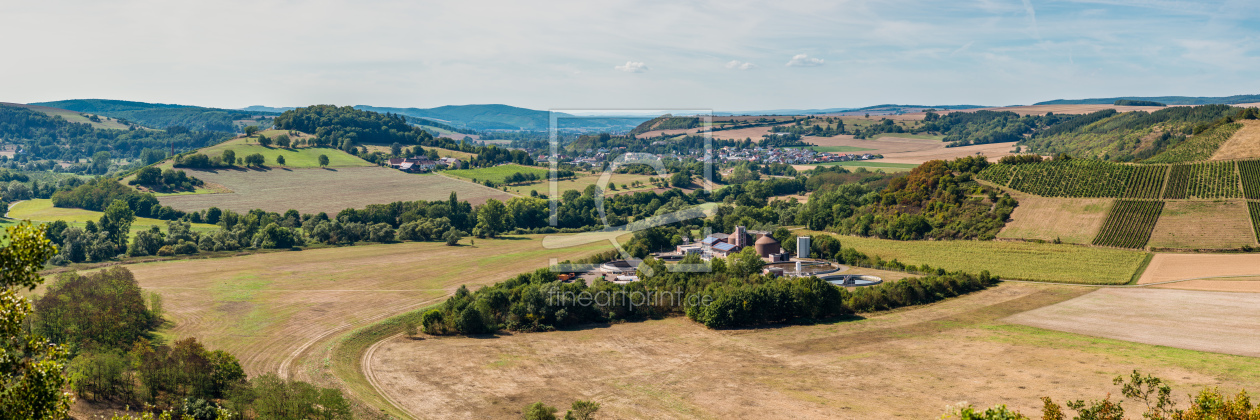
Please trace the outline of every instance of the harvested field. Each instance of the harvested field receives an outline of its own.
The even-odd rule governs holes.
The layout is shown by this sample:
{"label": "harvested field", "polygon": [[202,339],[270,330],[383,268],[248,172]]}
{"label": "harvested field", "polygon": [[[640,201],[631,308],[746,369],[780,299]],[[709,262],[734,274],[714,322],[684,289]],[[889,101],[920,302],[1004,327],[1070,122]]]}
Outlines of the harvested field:
{"label": "harvested field", "polygon": [[1171,201],[1166,204],[1151,235],[1149,246],[1154,248],[1195,249],[1232,249],[1247,245],[1257,245],[1256,238],[1252,231],[1252,226],[1246,202],[1241,200],[1219,201]]}
{"label": "harvested field", "polygon": [[825,147],[836,146],[848,146],[869,149],[874,153],[887,155],[892,153],[916,152],[929,150],[944,149],[945,143],[938,140],[905,138],[888,136],[877,139],[856,139],[849,135],[839,135],[831,137],[816,137],[810,136],[802,139],[806,142]]}
{"label": "harvested field", "polygon": [[1260,157],[1260,121],[1254,120],[1241,120],[1243,127],[1237,131],[1212,155],[1211,160],[1255,159]]}
{"label": "harvested field", "polygon": [[1189,351],[1090,337],[1007,324],[1000,318],[1070,299],[1090,290],[1078,287],[1006,283],[986,291],[924,307],[874,314],[850,322],[730,331],[710,330],[683,318],[581,328],[573,330],[476,338],[429,338],[414,340],[395,335],[369,350],[364,359],[368,374],[391,399],[419,418],[516,418],[524,406],[537,401],[563,408],[578,398],[601,403],[600,418],[785,418],[838,418],[843,419],[938,418],[946,406],[965,400],[983,408],[1002,402],[1028,415],[1040,411],[1042,395],[1058,399],[1099,398],[1120,392],[1110,379],[1137,369],[1174,381],[1178,392],[1192,392],[1203,386],[1220,386],[1223,390],[1260,387],[1260,369],[1251,358]]}
{"label": "harvested field", "polygon": [[1152,259],[1148,267],[1139,279],[1138,284],[1160,283],[1180,280],[1219,277],[1233,277],[1260,276],[1260,254],[1180,254],[1156,253]]}
{"label": "harvested field", "polygon": [[732,140],[743,140],[750,137],[753,141],[758,141],[762,139],[764,135],[769,134],[772,126],[763,126],[761,127],[753,127],[730,130],[715,131],[711,134],[713,139]]}
{"label": "harvested field", "polygon": [[1119,284],[1128,283],[1146,256],[1145,252],[1064,244],[1006,241],[971,241],[967,240],[949,241],[902,241],[838,235],[829,233],[801,230],[793,232],[799,235],[833,235],[846,247],[852,247],[861,252],[888,260],[896,259],[902,263],[916,265],[928,264],[933,267],[977,273],[984,269],[1001,278],[1059,282],[1093,284]]}
{"label": "harvested field", "polygon": [[564,249],[544,249],[538,235],[500,239],[476,239],[476,246],[449,247],[437,242],[372,245],[257,254],[228,258],[174,261],[129,265],[143,289],[161,293],[171,328],[162,332],[168,338],[196,337],[212,349],[224,349],[236,355],[249,375],[271,372],[302,374],[321,365],[316,357],[309,366],[301,364],[306,351],[315,352],[348,330],[443,299],[462,283],[473,287],[505,280],[519,273],[546,266],[551,258],[566,260],[611,248],[607,242]]}
{"label": "harvested field", "polygon": [[945,148],[943,141],[940,149],[932,149],[921,151],[893,153],[884,154],[884,158],[879,162],[920,164],[932,160],[948,160],[977,155],[984,155],[991,162],[995,162],[1002,157],[1014,154],[1012,152],[1016,146],[1014,143],[997,143]]}
{"label": "harvested field", "polygon": [[1022,194],[1013,194],[1019,203],[1008,222],[996,237],[1011,239],[1038,239],[1048,241],[1058,239],[1066,243],[1089,244],[1097,233],[1112,204],[1113,199],[1083,198],[1051,198]]}
{"label": "harvested field", "polygon": [[1255,328],[1255,320],[1260,318],[1260,295],[1251,293],[1231,293],[1141,288],[1111,289],[1098,290],[1072,300],[1009,317],[1006,321],[1035,327],[1086,335],[1199,351],[1260,357],[1260,329]]}
{"label": "harvested field", "polygon": [[222,185],[234,192],[223,194],[200,194],[158,197],[161,203],[182,210],[190,211],[216,207],[242,212],[257,208],[273,212],[283,212],[291,208],[303,213],[327,212],[331,214],[349,208],[362,208],[369,204],[378,204],[399,201],[430,200],[446,200],[453,190],[460,199],[480,204],[491,198],[505,200],[513,197],[506,192],[464,181],[433,174],[417,175],[380,167],[370,166],[332,169],[306,168],[254,170],[215,170],[211,171],[187,170],[190,175],[211,183]]}
{"label": "harvested field", "polygon": [[1217,279],[1191,280],[1152,286],[1151,287],[1166,289],[1195,290],[1203,291],[1226,292],[1260,293],[1260,277],[1254,276]]}

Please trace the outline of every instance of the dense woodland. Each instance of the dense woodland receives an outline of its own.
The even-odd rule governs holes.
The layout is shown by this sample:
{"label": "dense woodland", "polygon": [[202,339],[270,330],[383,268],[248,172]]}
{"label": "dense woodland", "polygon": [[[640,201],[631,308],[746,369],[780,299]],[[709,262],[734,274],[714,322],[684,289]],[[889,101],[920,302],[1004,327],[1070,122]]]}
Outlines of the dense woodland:
{"label": "dense woodland", "polygon": [[[179,125],[165,130],[134,129],[130,130],[97,129],[88,124],[69,122],[61,118],[24,108],[0,105],[0,141],[17,146],[19,151],[12,160],[12,165],[31,170],[63,170],[53,164],[41,165],[43,161],[51,161],[87,162],[72,164],[65,172],[89,174],[105,174],[110,170],[113,159],[132,159],[149,164],[165,158],[172,147],[179,151],[196,149],[219,143],[231,137],[227,133],[204,131],[192,131]],[[0,164],[8,163],[8,158],[0,157]]]}

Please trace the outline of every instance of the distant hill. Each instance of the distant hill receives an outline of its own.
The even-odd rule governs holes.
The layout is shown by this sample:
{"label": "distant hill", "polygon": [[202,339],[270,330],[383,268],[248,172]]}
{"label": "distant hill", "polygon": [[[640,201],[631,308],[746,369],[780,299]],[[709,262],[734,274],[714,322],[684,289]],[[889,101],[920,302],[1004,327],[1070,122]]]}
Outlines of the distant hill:
{"label": "distant hill", "polygon": [[114,119],[107,117],[101,117],[91,113],[86,113],[57,108],[42,106],[0,102],[0,105],[14,107],[24,108],[43,113],[52,116],[59,116],[69,122],[90,124],[93,128],[102,129],[117,129],[126,130],[130,128],[128,124],[123,124]]}
{"label": "distant hill", "polygon": [[1114,104],[1117,100],[1150,101],[1157,102],[1169,105],[1197,105],[1220,104],[1234,104],[1260,102],[1260,95],[1236,95],[1224,97],[1198,97],[1176,96],[1150,97],[1122,97],[1077,99],[1069,100],[1061,99],[1036,103],[1035,105],[1062,105],[1085,104]]}
{"label": "distant hill", "polygon": [[715,112],[714,115],[724,116],[743,115],[808,115],[831,114],[859,114],[869,112],[875,114],[906,113],[920,112],[925,109],[952,110],[984,108],[986,106],[974,105],[937,105],[931,106],[915,105],[883,104],[858,108],[798,109],[781,109],[735,112]]}
{"label": "distant hill", "polygon": [[[477,130],[507,130],[544,131],[549,129],[551,112],[535,110],[499,104],[477,104],[473,105],[451,105],[432,108],[400,108],[359,105],[353,108],[383,113],[392,113],[410,117],[434,121],[456,127]],[[563,128],[578,130],[589,130],[628,131],[651,117],[613,117],[579,118],[568,114],[560,113],[561,120],[557,122]]]}
{"label": "distant hill", "polygon": [[296,109],[296,107],[271,107],[259,105],[255,105],[239,109],[242,111],[256,112],[281,113],[285,111]]}
{"label": "distant hill", "polygon": [[76,99],[49,102],[33,103],[31,105],[59,108],[79,112],[96,114],[129,121],[148,127],[163,129],[175,126],[182,126],[193,130],[231,132],[236,132],[240,124],[253,122],[254,117],[259,116],[271,117],[278,114],[270,112],[234,110],[183,105],[138,102],[130,101],[99,99]]}

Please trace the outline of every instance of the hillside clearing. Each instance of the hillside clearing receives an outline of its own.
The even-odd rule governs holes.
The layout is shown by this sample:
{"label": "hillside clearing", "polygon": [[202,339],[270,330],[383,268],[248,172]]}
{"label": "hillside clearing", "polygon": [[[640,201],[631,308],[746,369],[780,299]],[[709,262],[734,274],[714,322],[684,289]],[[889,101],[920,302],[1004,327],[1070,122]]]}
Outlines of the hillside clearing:
{"label": "hillside clearing", "polygon": [[[226,150],[233,150],[238,161],[248,155],[256,153],[264,155],[266,166],[279,166],[293,168],[319,168],[318,156],[324,155],[329,158],[329,167],[342,167],[375,166],[371,163],[337,149],[327,148],[302,147],[290,149],[286,149],[273,146],[265,148],[257,143],[257,137],[245,138],[241,137],[220,144],[201,149],[198,152],[211,156],[220,156]],[[275,130],[267,130],[274,133],[267,135],[271,138],[287,132]],[[278,165],[275,159],[279,156],[285,156],[285,165]]]}
{"label": "hillside clearing", "polygon": [[1213,153],[1210,160],[1220,160],[1253,159],[1260,158],[1260,121],[1254,120],[1241,120],[1242,128],[1238,130]]}
{"label": "hillside clearing", "polygon": [[348,208],[363,208],[369,204],[383,204],[397,201],[444,200],[454,191],[460,199],[480,204],[491,198],[503,200],[511,198],[510,194],[491,188],[433,174],[417,175],[375,166],[332,169],[307,168],[287,169],[247,170],[242,169],[209,171],[187,170],[188,174],[229,189],[233,193],[183,195],[158,197],[161,203],[181,210],[192,211],[215,207],[243,212],[258,208],[273,212],[283,212],[291,208],[303,213],[326,212],[332,214]]}
{"label": "hillside clearing", "polygon": [[[616,184],[617,190],[608,190],[608,185],[604,186],[606,194],[615,194],[630,191],[650,191],[656,188],[647,181],[655,175],[623,174],[612,174],[608,182]],[[568,190],[584,191],[587,186],[598,184],[603,174],[595,175],[580,173],[578,177],[565,180],[557,180],[557,192],[561,194]],[[542,181],[524,185],[508,186],[508,191],[518,195],[529,196],[531,191],[536,191],[540,194],[551,195],[550,182],[545,174]],[[643,185],[636,187],[628,187],[635,181],[640,181]],[[663,177],[668,178],[668,174]]]}
{"label": "hillside clearing", "polygon": [[508,176],[518,173],[537,176],[540,180],[549,177],[549,169],[540,167],[530,166],[526,166],[515,164],[506,164],[491,167],[442,171],[443,174],[455,177],[462,178],[479,183],[488,180],[497,183],[503,183]]}
{"label": "hillside clearing", "polygon": [[1260,294],[1248,293],[1230,293],[1142,288],[1122,289],[1111,288],[1098,290],[1077,298],[1010,317],[1006,321],[1030,326],[1093,336],[1200,351],[1255,357],[1260,357],[1260,330],[1254,328],[1255,319],[1260,318]]}
{"label": "hillside clearing", "polygon": [[1246,202],[1241,200],[1222,200],[1218,201],[1171,201],[1166,204],[1151,235],[1149,247],[1156,248],[1193,249],[1230,249],[1248,245],[1252,246],[1257,245],[1256,238],[1252,231],[1252,226]]}
{"label": "hillside clearing", "polygon": [[996,237],[1008,239],[1035,239],[1047,241],[1058,239],[1064,243],[1089,244],[1097,233],[1114,200],[1108,199],[1090,199],[1050,198],[1021,194],[1014,194],[1019,203],[1006,225]]}
{"label": "hillside clearing", "polygon": [[[975,274],[985,270],[1000,278],[1088,284],[1127,284],[1146,256],[1144,252],[1061,244],[1007,241],[903,241],[835,235],[844,247],[852,247],[871,256],[879,256],[886,260],[896,259],[902,263],[917,265],[928,264],[935,268],[943,268],[950,271],[959,270]],[[829,234],[824,232],[796,231],[796,235],[817,234]]]}
{"label": "hillside clearing", "polygon": [[378,344],[364,362],[385,393],[415,416],[449,419],[516,417],[523,407],[538,400],[561,408],[578,399],[598,401],[602,418],[780,418],[791,412],[791,418],[937,418],[947,405],[965,401],[984,407],[1003,402],[1027,414],[1039,412],[1042,395],[1063,399],[1096,398],[1115,391],[1110,378],[1137,369],[1174,380],[1180,391],[1210,385],[1232,390],[1260,386],[1260,371],[1253,359],[1102,339],[1006,324],[1003,317],[1070,299],[1086,292],[1088,288],[1007,283],[986,291],[928,306],[887,313],[867,314],[855,321],[746,330],[710,330],[683,318],[610,325],[593,325],[572,330],[475,338],[427,338],[416,340],[396,336]]}
{"label": "hillside clearing", "polygon": [[0,105],[11,106],[25,108],[52,116],[59,116],[70,122],[88,124],[97,129],[109,129],[128,130],[129,126],[118,122],[116,119],[103,116],[98,116],[99,122],[94,122],[83,115],[93,115],[88,113],[82,113],[65,109],[42,106],[0,102]]}
{"label": "hillside clearing", "polygon": [[[34,199],[20,202],[12,206],[7,216],[14,222],[25,220],[30,220],[34,222],[51,222],[60,220],[67,222],[70,226],[84,228],[87,221],[97,222],[104,213],[85,209],[54,207],[51,199]],[[131,233],[152,228],[156,226],[165,231],[167,227],[167,221],[149,218],[137,217],[131,226]],[[219,229],[216,225],[197,223],[190,225],[195,232],[209,232]]]}

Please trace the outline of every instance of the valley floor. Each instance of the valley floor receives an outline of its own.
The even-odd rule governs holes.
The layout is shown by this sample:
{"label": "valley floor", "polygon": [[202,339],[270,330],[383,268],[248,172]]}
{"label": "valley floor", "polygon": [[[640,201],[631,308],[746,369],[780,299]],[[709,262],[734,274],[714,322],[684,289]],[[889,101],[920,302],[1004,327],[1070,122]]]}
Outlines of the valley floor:
{"label": "valley floor", "polygon": [[1171,381],[1179,395],[1215,385],[1230,393],[1239,388],[1260,389],[1260,367],[1247,357],[1192,351],[1039,329],[1006,322],[1008,316],[1067,301],[1095,290],[1088,287],[1006,283],[991,289],[928,306],[871,315],[867,318],[819,325],[727,331],[714,331],[682,318],[553,332],[477,338],[406,338],[398,335],[374,347],[365,359],[365,369],[385,394],[417,418],[515,418],[523,407],[538,400],[561,408],[580,398],[602,403],[601,418],[937,418],[948,405],[966,401],[983,407],[1003,402],[1029,415],[1040,411],[1040,396],[1050,396],[1059,401],[1119,394],[1110,379],[1138,369]]}

